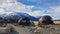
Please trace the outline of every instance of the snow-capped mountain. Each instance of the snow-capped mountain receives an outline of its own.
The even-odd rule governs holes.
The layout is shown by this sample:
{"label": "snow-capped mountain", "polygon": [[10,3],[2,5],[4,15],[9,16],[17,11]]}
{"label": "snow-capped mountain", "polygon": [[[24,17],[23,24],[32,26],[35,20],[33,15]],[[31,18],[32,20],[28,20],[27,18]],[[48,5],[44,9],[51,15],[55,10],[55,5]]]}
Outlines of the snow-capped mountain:
{"label": "snow-capped mountain", "polygon": [[5,19],[9,19],[7,18],[15,20],[15,18],[27,17],[31,20],[36,21],[40,20],[38,19],[40,18],[37,18],[26,13],[21,13],[16,12],[12,13],[8,15],[5,14],[1,15],[0,16],[1,16]]}

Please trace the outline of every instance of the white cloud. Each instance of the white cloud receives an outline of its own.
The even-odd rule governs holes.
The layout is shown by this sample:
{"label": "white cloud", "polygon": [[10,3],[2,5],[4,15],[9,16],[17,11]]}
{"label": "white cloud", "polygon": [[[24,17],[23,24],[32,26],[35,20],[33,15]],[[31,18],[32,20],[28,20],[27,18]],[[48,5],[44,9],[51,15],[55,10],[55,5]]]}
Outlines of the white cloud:
{"label": "white cloud", "polygon": [[1,2],[0,7],[13,10],[17,12],[27,12],[32,10],[30,8],[34,7],[32,6],[27,6],[19,2],[16,1],[18,0],[4,0],[6,1],[2,0],[0,2]]}
{"label": "white cloud", "polygon": [[60,12],[60,6],[58,6],[50,8],[52,9],[56,12]]}
{"label": "white cloud", "polygon": [[6,12],[2,9],[0,9],[0,14],[4,14]]}
{"label": "white cloud", "polygon": [[0,8],[0,15],[5,14],[9,16],[9,15],[13,13],[14,12],[7,12],[2,8]]}
{"label": "white cloud", "polygon": [[60,6],[56,6],[58,7],[54,7],[53,6],[52,11],[54,11],[54,14],[58,16],[60,13]]}
{"label": "white cloud", "polygon": [[52,10],[50,10],[52,13],[53,14],[49,14],[55,19],[60,19],[60,6],[57,6],[49,8]]}
{"label": "white cloud", "polygon": [[1,2],[0,7],[5,8],[11,9],[17,11],[26,11],[27,10],[25,5],[19,2],[16,1],[18,0],[4,0],[6,1],[2,0],[0,2]]}
{"label": "white cloud", "polygon": [[[25,5],[19,2],[16,1],[18,0],[0,0],[0,14],[4,14],[9,15],[14,14],[12,15],[16,14],[13,12],[19,12],[26,13],[32,16],[36,17],[44,15],[49,15],[53,17],[55,19],[56,19],[60,18],[60,6],[55,7],[51,7],[48,11],[52,13],[46,14],[44,14],[44,9],[43,11],[39,10],[33,11],[33,13],[31,9],[35,7],[35,6],[30,5],[32,6],[29,5]],[[57,17],[59,18],[56,18]]]}
{"label": "white cloud", "polygon": [[38,17],[43,15],[43,12],[39,10],[36,11],[27,13],[30,14],[32,16]]}
{"label": "white cloud", "polygon": [[9,15],[15,12],[21,12],[26,13],[32,16],[36,16],[35,17],[42,15],[42,11],[38,10],[33,12],[32,11],[31,9],[35,6],[30,5],[32,6],[22,4],[22,3],[16,1],[18,0],[0,0],[0,14],[4,14]]}

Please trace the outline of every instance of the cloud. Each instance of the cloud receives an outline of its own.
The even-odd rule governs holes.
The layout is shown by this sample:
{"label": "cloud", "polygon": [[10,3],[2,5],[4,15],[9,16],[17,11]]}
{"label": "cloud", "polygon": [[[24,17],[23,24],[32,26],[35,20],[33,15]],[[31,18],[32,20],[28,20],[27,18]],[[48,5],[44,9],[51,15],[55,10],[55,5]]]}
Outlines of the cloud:
{"label": "cloud", "polygon": [[50,8],[56,12],[60,12],[60,6],[57,6]]}
{"label": "cloud", "polygon": [[60,13],[60,6],[56,6],[51,8],[53,12],[54,11],[56,13]]}
{"label": "cloud", "polygon": [[51,12],[50,15],[51,17],[52,15],[53,19],[60,19],[60,6],[56,6],[54,7],[50,7],[49,11]]}
{"label": "cloud", "polygon": [[32,5],[25,5],[19,2],[16,1],[18,0],[1,0],[0,3],[0,14],[5,14],[9,16],[9,15],[14,14],[12,15],[16,14],[13,12],[19,12],[26,13],[32,16],[36,17],[41,15],[43,13],[39,10],[32,12],[32,8],[34,8],[34,6]]}
{"label": "cloud", "polygon": [[25,6],[25,5],[19,2],[16,1],[18,0],[12,0],[14,1],[10,0],[1,0],[0,2],[1,2],[0,6],[1,8],[0,9],[2,9],[7,12],[7,11],[11,12],[9,11],[20,12],[26,12],[30,11],[30,8],[27,8],[30,6]]}
{"label": "cloud", "polygon": [[5,15],[10,16],[12,14],[13,16],[13,12],[7,12],[2,8],[0,8],[0,15],[7,14]]}
{"label": "cloud", "polygon": [[60,5],[60,0],[17,0],[27,5],[31,5],[43,7],[47,7]]}
{"label": "cloud", "polygon": [[5,13],[3,9],[0,9],[0,14],[4,14]]}
{"label": "cloud", "polygon": [[32,16],[38,17],[43,15],[43,12],[39,10],[37,10],[35,11],[27,13]]}
{"label": "cloud", "polygon": [[[33,6],[33,11],[34,12],[29,12],[30,15],[37,17],[37,16],[46,15],[50,15],[50,16],[54,18],[52,19],[60,19],[60,0],[18,0],[22,3],[28,5],[33,5],[34,7]],[[30,10],[31,11],[31,8],[29,6]],[[41,10],[42,10],[42,11],[41,12]]]}
{"label": "cloud", "polygon": [[[57,19],[60,18],[59,14],[60,15],[60,6],[57,6],[60,5],[58,0],[56,1],[53,0],[53,1],[52,0],[48,0],[48,1],[47,0],[41,0],[41,1],[38,1],[38,0],[33,0],[33,2],[36,2],[37,3],[36,5],[38,6],[35,6],[35,5],[26,5],[22,3],[17,1],[17,0],[0,0],[0,14],[6,14],[6,15],[10,15],[13,14],[13,15],[16,14],[14,12],[21,12],[21,13],[26,13],[28,14],[35,17],[38,17],[43,15],[49,15],[52,16],[54,19]],[[34,11],[32,11],[33,8],[39,9],[39,10],[34,10]],[[28,0],[28,1],[32,1],[32,0]],[[57,4],[56,2],[58,2]],[[41,5],[41,4],[43,4]],[[51,1],[52,1],[52,2]],[[54,6],[54,7],[53,7]],[[37,7],[37,8],[36,7]],[[40,10],[41,9],[41,10]]]}

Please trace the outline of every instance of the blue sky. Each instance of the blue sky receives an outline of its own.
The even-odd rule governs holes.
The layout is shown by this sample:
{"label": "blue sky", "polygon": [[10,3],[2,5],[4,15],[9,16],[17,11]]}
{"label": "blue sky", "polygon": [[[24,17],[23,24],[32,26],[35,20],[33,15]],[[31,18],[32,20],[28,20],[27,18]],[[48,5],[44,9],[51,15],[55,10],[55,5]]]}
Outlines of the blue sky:
{"label": "blue sky", "polygon": [[46,9],[50,8],[48,7],[60,6],[60,0],[18,0],[18,2],[20,2],[26,5],[31,5],[36,6],[32,9],[36,8],[34,9],[43,9],[41,8]]}
{"label": "blue sky", "polygon": [[[58,12],[60,13],[60,10],[58,11],[58,9],[56,9],[57,11],[54,11],[55,9],[52,8],[57,8],[60,7],[60,0],[18,0],[18,2],[20,2],[26,5],[30,5],[31,6],[31,5],[34,6],[34,7],[31,9],[32,11],[41,10],[41,12],[43,12],[43,14],[51,14],[50,16],[54,17],[54,18],[60,18],[60,15],[58,15]],[[54,16],[52,15],[54,13],[55,14],[55,12],[57,12],[56,14],[57,14],[57,16]],[[60,8],[59,9],[60,9]]]}
{"label": "blue sky", "polygon": [[5,14],[9,16],[9,15],[13,14],[14,16],[15,12],[19,12],[26,13],[32,16],[37,17],[45,15],[50,15],[50,16],[54,18],[52,19],[60,19],[60,0],[0,0],[0,14]]}

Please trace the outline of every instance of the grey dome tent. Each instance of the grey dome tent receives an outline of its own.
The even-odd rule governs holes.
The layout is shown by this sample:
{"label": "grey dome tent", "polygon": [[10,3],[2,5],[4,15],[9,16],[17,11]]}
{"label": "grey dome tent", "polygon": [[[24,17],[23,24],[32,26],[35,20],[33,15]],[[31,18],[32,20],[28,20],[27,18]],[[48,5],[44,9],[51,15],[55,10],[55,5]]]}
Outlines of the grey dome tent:
{"label": "grey dome tent", "polygon": [[23,17],[19,19],[18,22],[19,25],[30,26],[31,24],[31,23],[30,19],[26,17]]}
{"label": "grey dome tent", "polygon": [[46,16],[42,16],[41,20],[42,24],[54,24],[51,16],[45,15]]}

